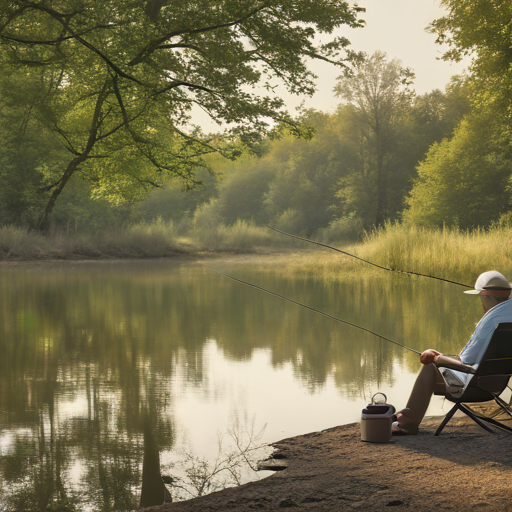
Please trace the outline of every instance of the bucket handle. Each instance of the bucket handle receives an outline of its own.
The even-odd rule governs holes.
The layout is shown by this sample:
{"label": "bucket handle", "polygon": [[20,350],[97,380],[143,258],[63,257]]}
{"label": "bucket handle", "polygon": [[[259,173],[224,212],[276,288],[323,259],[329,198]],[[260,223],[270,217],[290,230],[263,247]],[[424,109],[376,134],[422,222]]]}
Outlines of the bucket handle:
{"label": "bucket handle", "polygon": [[373,404],[377,403],[375,401],[375,397],[378,395],[382,395],[384,398],[384,403],[387,403],[387,397],[384,393],[380,392],[378,392],[374,394],[371,399],[371,403]]}

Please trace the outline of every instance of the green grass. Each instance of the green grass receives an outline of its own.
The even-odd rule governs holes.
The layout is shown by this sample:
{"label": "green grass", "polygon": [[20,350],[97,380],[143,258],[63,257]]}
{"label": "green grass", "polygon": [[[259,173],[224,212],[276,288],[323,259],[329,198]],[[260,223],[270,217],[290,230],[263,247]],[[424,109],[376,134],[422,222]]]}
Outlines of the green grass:
{"label": "green grass", "polygon": [[250,252],[262,248],[286,248],[298,245],[294,240],[276,233],[265,227],[259,227],[243,220],[239,220],[231,226],[227,226],[223,224],[195,227],[191,234],[191,239],[198,250],[229,252]]}
{"label": "green grass", "polygon": [[[347,256],[286,237],[241,220],[230,226],[219,224],[192,228],[185,236],[172,222],[158,221],[129,225],[117,231],[91,234],[67,234],[57,231],[44,235],[23,228],[11,227],[0,227],[0,259],[7,260],[128,258],[168,257],[183,253],[196,254],[207,252],[231,253],[274,252],[272,263],[286,273],[312,275],[328,280],[336,280],[348,274],[369,276],[381,274],[380,270]],[[495,268],[507,275],[512,271],[512,228],[505,226],[469,232],[450,228],[435,230],[397,224],[389,224],[366,235],[362,243],[347,245],[342,242],[330,244],[382,266],[434,275],[471,284],[481,272]],[[279,251],[286,253],[280,257]]]}
{"label": "green grass", "polygon": [[[508,227],[499,227],[486,230],[465,231],[449,228],[435,230],[397,224],[389,224],[382,228],[366,234],[362,243],[348,245],[341,242],[329,244],[347,252],[385,267],[422,273],[473,284],[477,276],[484,271],[494,269],[512,277],[512,229]],[[336,280],[349,274],[371,276],[382,274],[383,271],[345,255],[326,249],[305,253],[298,253],[276,261],[276,265],[283,264],[283,271],[295,274],[300,272],[306,275],[314,275],[327,280]]]}
{"label": "green grass", "polygon": [[178,242],[172,222],[168,223],[158,221],[150,224],[142,223],[128,226],[121,230],[107,233],[103,232],[86,234],[72,233],[64,233],[56,230],[45,235],[23,228],[10,226],[0,227],[0,259],[9,260],[73,259],[166,257],[185,252],[184,247]]}
{"label": "green grass", "polygon": [[452,228],[436,230],[393,224],[389,224],[383,228],[367,235],[363,243],[358,249],[358,255],[367,256],[394,268],[453,276],[460,278],[470,275],[478,275],[484,271],[492,269],[500,270],[504,272],[512,269],[512,229],[508,227],[496,227],[485,230],[463,231]]}
{"label": "green grass", "polygon": [[240,221],[230,226],[220,224],[193,228],[184,234],[181,226],[159,219],[152,222],[145,222],[129,225],[115,231],[90,233],[71,233],[54,230],[45,235],[23,228],[11,226],[0,227],[0,260],[82,259],[115,258],[144,258],[165,257],[187,253],[193,254],[211,252],[247,253],[266,248],[286,248],[294,245],[295,241],[279,236],[265,227],[257,227],[245,221]]}

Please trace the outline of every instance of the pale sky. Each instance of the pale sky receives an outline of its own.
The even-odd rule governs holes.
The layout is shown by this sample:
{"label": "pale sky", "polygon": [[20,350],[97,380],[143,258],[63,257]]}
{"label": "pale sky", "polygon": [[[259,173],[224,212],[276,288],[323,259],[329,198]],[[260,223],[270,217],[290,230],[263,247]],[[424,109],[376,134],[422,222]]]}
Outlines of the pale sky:
{"label": "pale sky", "polygon": [[[340,28],[336,35],[343,35],[351,41],[351,49],[371,54],[378,50],[385,52],[389,60],[399,59],[404,67],[410,67],[416,74],[414,85],[416,92],[421,94],[437,88],[443,90],[452,75],[461,73],[467,67],[469,60],[459,63],[451,63],[440,60],[443,52],[442,48],[435,43],[436,36],[428,33],[424,30],[430,22],[442,16],[444,11],[440,6],[440,0],[358,0],[358,6],[366,8],[366,13],[360,13],[360,17],[366,21],[366,27],[359,29]],[[340,101],[334,95],[332,91],[341,70],[337,67],[321,61],[311,61],[310,68],[318,77],[316,94],[312,97],[300,97],[288,94],[283,86],[278,89],[279,93],[285,100],[289,110],[293,114],[303,100],[307,108],[313,108],[326,112],[333,112]],[[198,111],[192,121],[202,126],[206,131],[215,131],[219,129],[215,124],[208,122],[204,113]]]}
{"label": "pale sky", "polygon": [[[425,31],[427,24],[443,15],[439,0],[359,0],[358,5],[366,8],[366,13],[361,13],[359,17],[366,21],[366,26],[361,29],[349,29],[343,28],[339,31],[351,41],[352,50],[365,52],[371,54],[378,50],[385,52],[389,60],[398,59],[402,61],[403,66],[412,68],[416,75],[414,86],[417,93],[421,94],[437,88],[443,90],[452,75],[461,73],[470,61],[459,63],[452,63],[439,60],[443,53],[443,48],[435,43],[436,36]],[[337,78],[341,74],[336,67],[322,62],[312,62],[310,68],[319,76],[318,91],[314,97],[306,100],[306,105],[325,111],[331,111],[340,101],[331,93]]]}

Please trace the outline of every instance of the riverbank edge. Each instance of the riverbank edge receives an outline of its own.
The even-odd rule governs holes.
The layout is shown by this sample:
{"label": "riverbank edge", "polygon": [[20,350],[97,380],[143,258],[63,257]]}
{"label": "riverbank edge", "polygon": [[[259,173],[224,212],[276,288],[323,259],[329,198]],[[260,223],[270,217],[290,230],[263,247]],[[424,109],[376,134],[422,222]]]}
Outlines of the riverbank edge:
{"label": "riverbank edge", "polygon": [[254,510],[279,510],[283,508],[296,508],[307,510],[388,510],[393,507],[424,511],[479,509],[485,504],[485,510],[502,511],[512,510],[512,491],[510,484],[512,465],[509,455],[512,448],[512,436],[504,433],[489,434],[464,417],[453,419],[438,438],[433,435],[442,418],[430,418],[424,420],[419,435],[393,437],[390,443],[382,444],[365,443],[360,440],[360,423],[353,423],[282,440],[272,444],[276,451],[272,456],[286,462],[288,468],[261,480],[186,501],[141,509],[145,512],[210,512],[227,511],[248,512]]}
{"label": "riverbank edge", "polygon": [[191,260],[203,258],[213,258],[255,256],[263,256],[282,255],[297,253],[308,253],[316,251],[309,248],[285,248],[263,248],[232,250],[189,250],[181,249],[171,250],[164,254],[135,254],[130,252],[110,254],[108,253],[87,253],[77,252],[62,254],[54,254],[37,256],[29,255],[14,255],[7,257],[3,254],[0,254],[0,264],[17,263],[32,263],[47,262],[51,263],[70,262],[96,262],[101,261],[112,262],[117,260],[122,261],[140,261],[177,260],[181,259],[186,260]]}

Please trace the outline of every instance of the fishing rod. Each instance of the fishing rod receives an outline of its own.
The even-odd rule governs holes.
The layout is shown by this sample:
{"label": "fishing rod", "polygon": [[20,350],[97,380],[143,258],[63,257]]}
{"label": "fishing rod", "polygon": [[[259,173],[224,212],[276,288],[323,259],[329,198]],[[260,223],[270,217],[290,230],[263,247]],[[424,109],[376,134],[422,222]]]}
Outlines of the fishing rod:
{"label": "fishing rod", "polygon": [[421,355],[421,352],[406,346],[393,340],[380,335],[377,333],[368,329],[344,320],[294,300],[279,294],[231,276],[220,271],[202,264],[199,264],[207,269],[237,282],[264,292],[271,295],[278,297],[284,300],[300,306],[334,320],[356,328],[369,333],[381,339],[392,343],[414,353]]}
{"label": "fishing rod", "polygon": [[373,266],[384,270],[394,272],[425,277],[469,288],[473,288],[473,286],[461,283],[455,281],[434,276],[411,271],[390,268],[382,266],[349,253],[329,245],[282,231],[274,227],[267,225],[268,228],[274,231],[287,236],[293,238],[314,244],[320,246],[331,249],[338,252]]}

